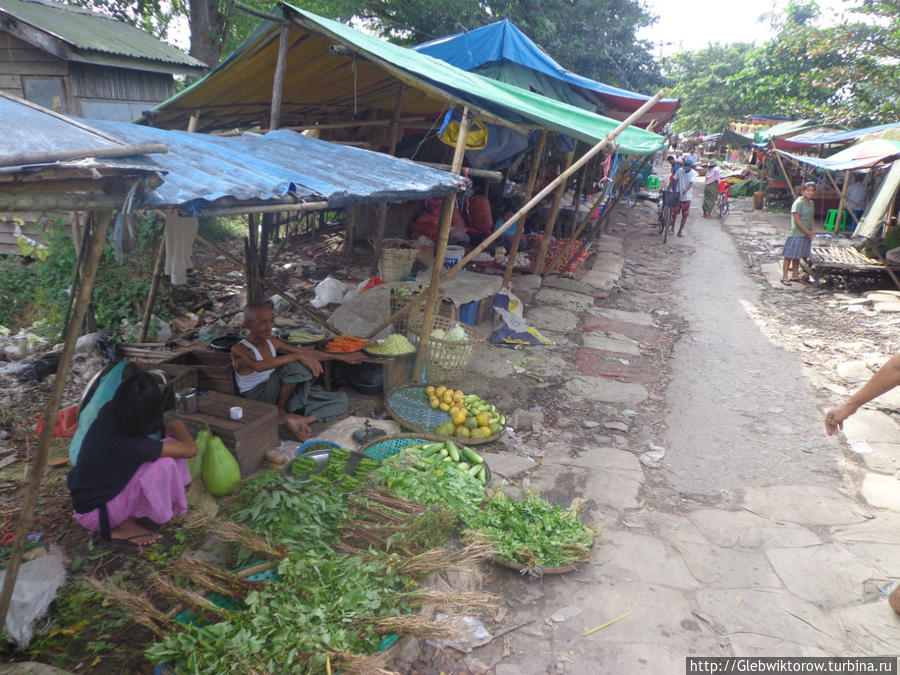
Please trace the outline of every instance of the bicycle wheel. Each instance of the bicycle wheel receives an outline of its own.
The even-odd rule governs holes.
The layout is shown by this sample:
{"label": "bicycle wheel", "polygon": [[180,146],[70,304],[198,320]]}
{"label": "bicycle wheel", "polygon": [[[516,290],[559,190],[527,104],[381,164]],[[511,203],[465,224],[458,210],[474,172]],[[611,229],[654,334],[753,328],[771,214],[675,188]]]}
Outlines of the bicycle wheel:
{"label": "bicycle wheel", "polygon": [[724,197],[720,194],[717,199],[715,207],[717,216],[721,220],[723,218],[725,206],[724,205]]}
{"label": "bicycle wheel", "polygon": [[662,234],[667,225],[668,221],[668,216],[670,207],[666,206],[663,200],[660,198],[658,217],[658,225],[659,233]]}
{"label": "bicycle wheel", "polygon": [[634,193],[634,188],[632,187],[629,191],[625,193],[624,197],[628,206],[632,208],[636,205],[636,199]]}

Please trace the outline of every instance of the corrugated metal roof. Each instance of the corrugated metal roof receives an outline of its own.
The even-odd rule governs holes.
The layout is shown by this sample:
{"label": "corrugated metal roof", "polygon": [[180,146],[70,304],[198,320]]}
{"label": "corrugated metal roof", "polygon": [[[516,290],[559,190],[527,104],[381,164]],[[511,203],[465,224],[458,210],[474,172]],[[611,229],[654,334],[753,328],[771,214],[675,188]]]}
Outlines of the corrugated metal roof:
{"label": "corrugated metal roof", "polygon": [[172,46],[155,38],[142,30],[111,18],[75,6],[58,4],[45,0],[0,0],[0,14],[6,14],[28,25],[50,34],[77,49],[129,57],[137,59],[162,62],[197,68],[205,68],[205,64]]}
{"label": "corrugated metal roof", "polygon": [[263,201],[283,198],[290,193],[305,201],[326,199],[330,207],[339,208],[354,204],[420,199],[454,193],[467,183],[464,178],[380,153],[326,142],[286,130],[273,131],[261,136],[222,137],[174,130],[166,130],[110,121],[91,121],[92,125],[130,144],[163,143],[168,147],[168,154],[151,156],[152,161],[167,172],[164,183],[154,190],[143,194],[139,207],[179,206],[197,212],[210,203],[228,197],[242,201]]}

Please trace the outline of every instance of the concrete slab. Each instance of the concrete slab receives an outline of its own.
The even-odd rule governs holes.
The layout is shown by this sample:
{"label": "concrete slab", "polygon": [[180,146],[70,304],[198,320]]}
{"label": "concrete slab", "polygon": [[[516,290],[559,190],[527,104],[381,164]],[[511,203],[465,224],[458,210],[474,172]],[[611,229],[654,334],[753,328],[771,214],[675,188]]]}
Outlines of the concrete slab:
{"label": "concrete slab", "polygon": [[786,657],[820,657],[833,656],[836,652],[791,642],[779,637],[758,635],[750,633],[730,633],[727,638],[734,656],[758,656],[763,657],[775,654]]}
{"label": "concrete slab", "polygon": [[614,253],[618,255],[623,255],[623,246],[622,237],[608,234],[602,234],[594,240],[594,247],[599,251]]}
{"label": "concrete slab", "polygon": [[883,302],[896,302],[900,300],[897,295],[879,290],[865,293],[865,298],[872,303]]}
{"label": "concrete slab", "polygon": [[[625,468],[610,467],[610,462],[614,460],[613,454],[630,454],[605,448],[603,453],[596,453],[601,456],[591,458],[589,453],[577,459],[577,463],[567,464],[557,464],[545,461],[540,470],[530,477],[531,484],[539,490],[542,497],[555,504],[562,506],[569,506],[575,497],[586,499],[592,507],[608,507],[618,511],[637,508],[641,505],[640,496],[643,474],[638,465]],[[595,467],[601,464],[609,468],[599,470]]]}
{"label": "concrete slab", "polygon": [[821,543],[820,537],[808,529],[792,524],[767,519],[746,511],[730,511],[718,509],[701,509],[687,513],[687,517],[710,542],[722,547],[730,547],[755,548],[763,546],[798,547],[813,546]]}
{"label": "concrete slab", "polygon": [[900,513],[884,511],[876,511],[874,517],[863,522],[831,528],[831,538],[836,541],[848,543],[861,542],[893,544],[899,541],[898,534],[900,530]]}
{"label": "concrete slab", "polygon": [[837,611],[836,615],[844,627],[849,649],[841,653],[856,654],[900,654],[900,616],[894,613],[885,599],[874,602],[843,608]]}
{"label": "concrete slab", "polygon": [[867,443],[873,452],[859,454],[867,469],[876,473],[893,474],[900,471],[900,443],[873,442],[875,443]]}
{"label": "concrete slab", "polygon": [[558,289],[566,292],[584,295],[594,298],[598,296],[598,291],[592,286],[584,282],[564,277],[554,276],[544,278],[542,286],[544,288]]}
{"label": "concrete slab", "polygon": [[522,456],[512,452],[497,452],[481,451],[476,448],[490,468],[493,475],[499,477],[505,478],[509,480],[519,477],[534,469],[537,465],[534,459]]}
{"label": "concrete slab", "polygon": [[528,298],[530,299],[540,288],[542,284],[542,277],[539,275],[516,275],[511,282],[511,287],[514,293],[520,297],[524,301]]}
{"label": "concrete slab", "polygon": [[860,603],[864,597],[864,583],[872,577],[879,576],[878,572],[848,551],[841,544],[825,543],[818,546],[801,549],[791,548],[776,548],[765,551],[770,563],[787,588],[798,597],[825,608],[834,608]]}
{"label": "concrete slab", "polygon": [[875,473],[869,473],[864,477],[861,489],[862,495],[871,506],[895,512],[900,512],[900,480],[894,477]]}
{"label": "concrete slab", "polygon": [[549,305],[559,309],[563,309],[572,312],[579,312],[584,310],[585,308],[593,306],[593,298],[581,294],[550,288],[541,288],[535,296],[534,302],[538,305]]}
{"label": "concrete slab", "polygon": [[836,491],[821,487],[804,485],[780,485],[776,486],[747,489],[743,501],[743,506],[750,511],[765,518],[807,525],[837,525],[858,522],[864,520],[867,514],[867,510]]}
{"label": "concrete slab", "polygon": [[585,347],[617,353],[636,357],[641,355],[639,343],[621,334],[610,332],[588,332],[583,335],[583,343]]}
{"label": "concrete slab", "polygon": [[650,534],[664,541],[672,543],[708,544],[709,542],[705,535],[689,520],[687,516],[655,510],[649,511],[645,510],[635,514],[628,514],[621,523],[622,526],[627,527],[631,530],[640,529],[646,534]]}
{"label": "concrete slab", "polygon": [[[757,589],[721,589],[703,588],[696,592],[695,598],[702,616],[726,636],[748,634],[824,650],[830,654],[842,654],[843,632],[837,620],[811,603],[805,601],[785,590]],[[771,656],[773,651],[763,655]]]}
{"label": "concrete slab", "polygon": [[570,310],[549,306],[538,307],[533,309],[529,309],[525,317],[527,323],[540,331],[548,330],[565,331],[570,331],[576,329],[578,324],[578,318],[576,314]]}
{"label": "concrete slab", "polygon": [[596,270],[588,273],[583,276],[582,281],[596,289],[598,295],[602,297],[614,288],[622,273],[607,272],[602,270]]}
{"label": "concrete slab", "polygon": [[766,281],[772,289],[787,292],[803,292],[807,285],[799,283],[792,283],[789,287],[780,283],[782,276],[782,262],[776,263],[770,263],[761,265],[761,270],[763,273]]}
{"label": "concrete slab", "polygon": [[853,360],[843,362],[838,364],[836,370],[837,374],[848,384],[858,384],[866,381],[872,376],[873,372],[863,360]]}
{"label": "concrete slab", "polygon": [[900,389],[894,388],[888,392],[872,400],[869,405],[883,411],[900,411]]}
{"label": "concrete slab", "polygon": [[489,345],[485,342],[477,346],[472,360],[472,364],[478,364],[479,375],[490,378],[503,379],[514,375],[515,371],[512,363],[519,357],[514,351]]}
{"label": "concrete slab", "polygon": [[605,582],[610,578],[637,580],[644,584],[656,584],[672,589],[696,589],[702,585],[693,577],[679,552],[675,547],[666,544],[653,537],[617,530],[606,530],[595,545],[592,558],[595,566],[591,571],[586,570],[585,575]]}
{"label": "concrete slab", "polygon": [[900,539],[895,543],[850,542],[839,544],[869,567],[871,577],[876,578],[893,579],[900,578]]}
{"label": "concrete slab", "polygon": [[612,318],[589,316],[584,319],[582,325],[584,332],[612,332],[617,333],[644,344],[650,344],[666,339],[665,334],[655,327],[617,320]]}
{"label": "concrete slab", "polygon": [[591,314],[595,316],[610,319],[646,326],[655,326],[653,318],[650,314],[640,312],[634,312],[615,309],[613,308],[602,307],[591,310]]}
{"label": "concrete slab", "polygon": [[675,547],[680,551],[685,562],[694,578],[706,585],[713,585],[718,588],[782,588],[781,582],[763,554],[748,550],[724,548],[707,544],[685,543],[676,543]]}
{"label": "concrete slab", "polygon": [[845,420],[844,425],[844,434],[847,439],[862,439],[872,443],[882,442],[891,443],[900,439],[900,426],[889,416],[879,411],[863,408]]}
{"label": "concrete slab", "polygon": [[646,384],[658,382],[659,378],[659,367],[649,359],[641,356],[631,356],[609,351],[584,347],[577,350],[575,361],[575,366],[579,373],[585,375],[610,377],[625,382],[638,382]]}
{"label": "concrete slab", "polygon": [[641,385],[633,383],[624,383],[606,378],[586,376],[582,375],[574,377],[566,382],[566,389],[574,395],[588,400],[637,405],[646,399],[649,394],[646,388]]}
{"label": "concrete slab", "polygon": [[896,298],[894,300],[887,302],[875,302],[873,307],[877,312],[884,313],[895,313],[900,312],[900,301],[899,303]]}

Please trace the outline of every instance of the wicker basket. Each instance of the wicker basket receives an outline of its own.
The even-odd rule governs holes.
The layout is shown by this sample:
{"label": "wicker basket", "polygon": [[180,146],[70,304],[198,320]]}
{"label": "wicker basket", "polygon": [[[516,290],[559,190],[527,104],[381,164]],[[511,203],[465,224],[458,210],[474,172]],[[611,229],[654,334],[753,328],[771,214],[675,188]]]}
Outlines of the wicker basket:
{"label": "wicker basket", "polygon": [[[416,317],[420,317],[424,311],[425,303],[421,301],[417,306],[411,309],[410,312],[394,320],[392,325],[394,333],[404,334],[406,333],[409,320]],[[419,295],[410,295],[400,296],[396,295],[393,288],[390,295],[390,314],[392,315],[412,302]],[[438,315],[443,297],[439,295],[436,299],[434,313]],[[423,292],[427,292],[426,288]]]}
{"label": "wicker basket", "polygon": [[385,282],[389,282],[405,280],[410,273],[414,262],[418,254],[418,248],[412,246],[411,242],[401,239],[385,239],[383,245],[382,253],[378,263],[378,270],[380,278]]}
{"label": "wicker basket", "polygon": [[[467,339],[462,341],[450,341],[429,336],[424,346],[425,352],[425,369],[427,382],[442,383],[449,383],[459,379],[465,374],[474,355],[475,347],[486,339],[477,328],[451,320],[443,316],[435,315],[432,330],[439,328],[448,331],[458,323],[466,331]],[[410,319],[407,329],[407,336],[413,344],[418,344],[424,317],[420,315]]]}

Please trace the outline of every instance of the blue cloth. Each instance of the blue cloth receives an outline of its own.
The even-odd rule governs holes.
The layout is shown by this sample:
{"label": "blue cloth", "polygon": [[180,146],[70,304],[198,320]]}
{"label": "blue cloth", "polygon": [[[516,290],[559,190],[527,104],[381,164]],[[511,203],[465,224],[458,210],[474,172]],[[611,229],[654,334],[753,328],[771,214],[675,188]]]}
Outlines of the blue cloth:
{"label": "blue cloth", "polygon": [[121,383],[123,374],[127,361],[122,360],[110,369],[98,382],[91,398],[79,412],[77,429],[70,443],[69,454],[70,463],[74,468],[77,464],[78,456],[87,433],[103,406],[112,399],[118,387]]}
{"label": "blue cloth", "polygon": [[513,236],[515,232],[518,222],[512,223],[504,229],[505,223],[504,218],[499,218],[496,222],[494,227],[494,231],[503,230],[504,236]]}

